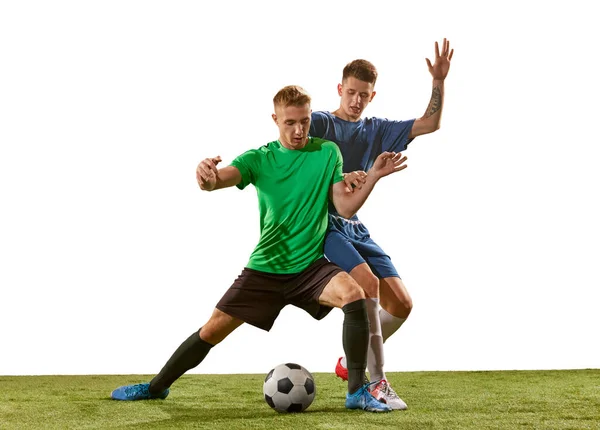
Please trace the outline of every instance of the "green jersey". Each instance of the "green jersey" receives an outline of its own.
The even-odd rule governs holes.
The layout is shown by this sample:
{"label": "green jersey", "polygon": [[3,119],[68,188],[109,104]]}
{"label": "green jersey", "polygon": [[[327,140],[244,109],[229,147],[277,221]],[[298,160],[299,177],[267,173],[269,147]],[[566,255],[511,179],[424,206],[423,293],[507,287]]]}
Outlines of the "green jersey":
{"label": "green jersey", "polygon": [[237,187],[243,189],[250,183],[254,185],[257,191],[260,215],[260,239],[249,260],[248,268],[264,272],[283,274],[298,273],[323,256],[323,246],[328,224],[328,203],[329,189],[333,184],[343,180],[342,166],[343,162],[338,146],[330,141],[310,137],[306,146],[298,150],[287,149],[278,141],[271,142],[261,148],[248,151],[236,158],[231,164],[240,171],[242,178]]}

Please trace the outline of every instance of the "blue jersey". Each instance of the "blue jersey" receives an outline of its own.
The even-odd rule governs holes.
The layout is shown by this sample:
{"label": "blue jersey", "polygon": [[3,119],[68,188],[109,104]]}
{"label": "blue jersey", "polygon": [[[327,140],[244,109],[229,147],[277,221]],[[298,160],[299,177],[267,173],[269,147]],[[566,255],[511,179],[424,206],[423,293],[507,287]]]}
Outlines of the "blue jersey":
{"label": "blue jersey", "polygon": [[[359,170],[368,171],[372,166],[375,160],[384,151],[396,152],[402,152],[412,140],[408,138],[415,119],[404,121],[396,121],[378,118],[365,118],[355,122],[346,121],[337,117],[330,112],[314,111],[311,116],[310,135],[335,142],[340,149],[343,160],[343,172],[347,173]],[[330,215],[338,216],[334,206],[330,201],[329,208]],[[359,217],[355,216],[351,219],[357,221]]]}
{"label": "blue jersey", "polygon": [[317,111],[312,113],[310,135],[335,142],[339,146],[343,159],[343,172],[346,173],[358,170],[368,171],[372,166],[375,160],[384,151],[396,152],[402,152],[412,140],[408,138],[415,119],[404,121],[396,121],[374,117],[362,119],[356,122],[345,121],[328,112]]}

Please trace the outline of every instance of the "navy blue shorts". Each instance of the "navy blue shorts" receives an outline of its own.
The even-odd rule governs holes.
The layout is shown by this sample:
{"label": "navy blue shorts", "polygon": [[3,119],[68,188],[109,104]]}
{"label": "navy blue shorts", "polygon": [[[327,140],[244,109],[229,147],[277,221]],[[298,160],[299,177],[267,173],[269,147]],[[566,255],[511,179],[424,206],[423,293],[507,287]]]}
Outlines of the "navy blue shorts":
{"label": "navy blue shorts", "polygon": [[371,238],[368,230],[356,216],[349,220],[343,218],[337,215],[329,214],[329,230],[326,236],[324,252],[327,259],[339,266],[348,273],[358,265],[366,262],[374,274],[379,278],[400,277],[390,258]]}

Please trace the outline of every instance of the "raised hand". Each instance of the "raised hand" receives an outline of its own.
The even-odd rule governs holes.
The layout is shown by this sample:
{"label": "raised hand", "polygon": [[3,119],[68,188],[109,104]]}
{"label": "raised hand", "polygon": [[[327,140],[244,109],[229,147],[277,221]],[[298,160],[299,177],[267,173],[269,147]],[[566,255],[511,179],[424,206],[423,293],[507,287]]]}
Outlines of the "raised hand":
{"label": "raised hand", "polygon": [[402,170],[408,166],[405,163],[408,158],[401,153],[389,152],[383,152],[378,156],[368,174],[374,174],[378,179],[384,177],[388,175]]}
{"label": "raised hand", "polygon": [[434,80],[444,80],[449,72],[451,58],[452,58],[454,50],[450,50],[450,43],[444,37],[441,53],[439,49],[438,42],[435,42],[435,57],[433,66],[431,62],[427,57],[426,60],[427,64],[430,72]]}
{"label": "raised hand", "polygon": [[367,175],[367,173],[363,171],[355,171],[348,173],[344,173],[344,180],[346,187],[346,191],[352,192],[354,188],[360,189],[365,182]]}
{"label": "raised hand", "polygon": [[196,169],[196,173],[197,181],[199,185],[202,190],[210,191],[214,189],[216,185],[217,181],[217,177],[218,171],[216,167],[218,163],[222,161],[220,156],[212,158],[207,158],[200,162]]}

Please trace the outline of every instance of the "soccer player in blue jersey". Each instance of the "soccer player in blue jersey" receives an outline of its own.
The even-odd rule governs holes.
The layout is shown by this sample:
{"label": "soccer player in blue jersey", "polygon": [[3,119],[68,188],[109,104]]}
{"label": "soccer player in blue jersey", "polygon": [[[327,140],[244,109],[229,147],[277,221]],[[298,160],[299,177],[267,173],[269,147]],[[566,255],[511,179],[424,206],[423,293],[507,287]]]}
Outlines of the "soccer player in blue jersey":
{"label": "soccer player in blue jersey", "polygon": [[[341,99],[339,108],[332,112],[317,111],[312,113],[311,135],[333,141],[339,145],[343,158],[343,170],[347,187],[361,186],[367,171],[371,168],[378,155],[385,151],[400,152],[417,136],[439,130],[444,98],[444,81],[448,73],[453,52],[445,38],[440,49],[436,41],[434,64],[426,58],[427,65],[433,78],[432,95],[428,106],[422,118],[398,121],[377,118],[362,118],[362,113],[375,96],[374,86],[378,75],[375,66],[368,61],[359,59],[347,64],[343,71],[342,82],[337,87]],[[367,295],[367,309],[370,325],[368,368],[372,384],[371,392],[377,398],[397,410],[407,409],[406,403],[402,401],[388,383],[383,369],[384,363],[383,343],[405,322],[412,309],[412,300],[389,256],[370,237],[369,232],[356,215],[350,219],[342,218],[330,204],[329,227],[325,244],[325,254],[328,259],[343,268],[361,285]],[[336,375],[347,381],[346,358],[341,356],[336,366]]]}

